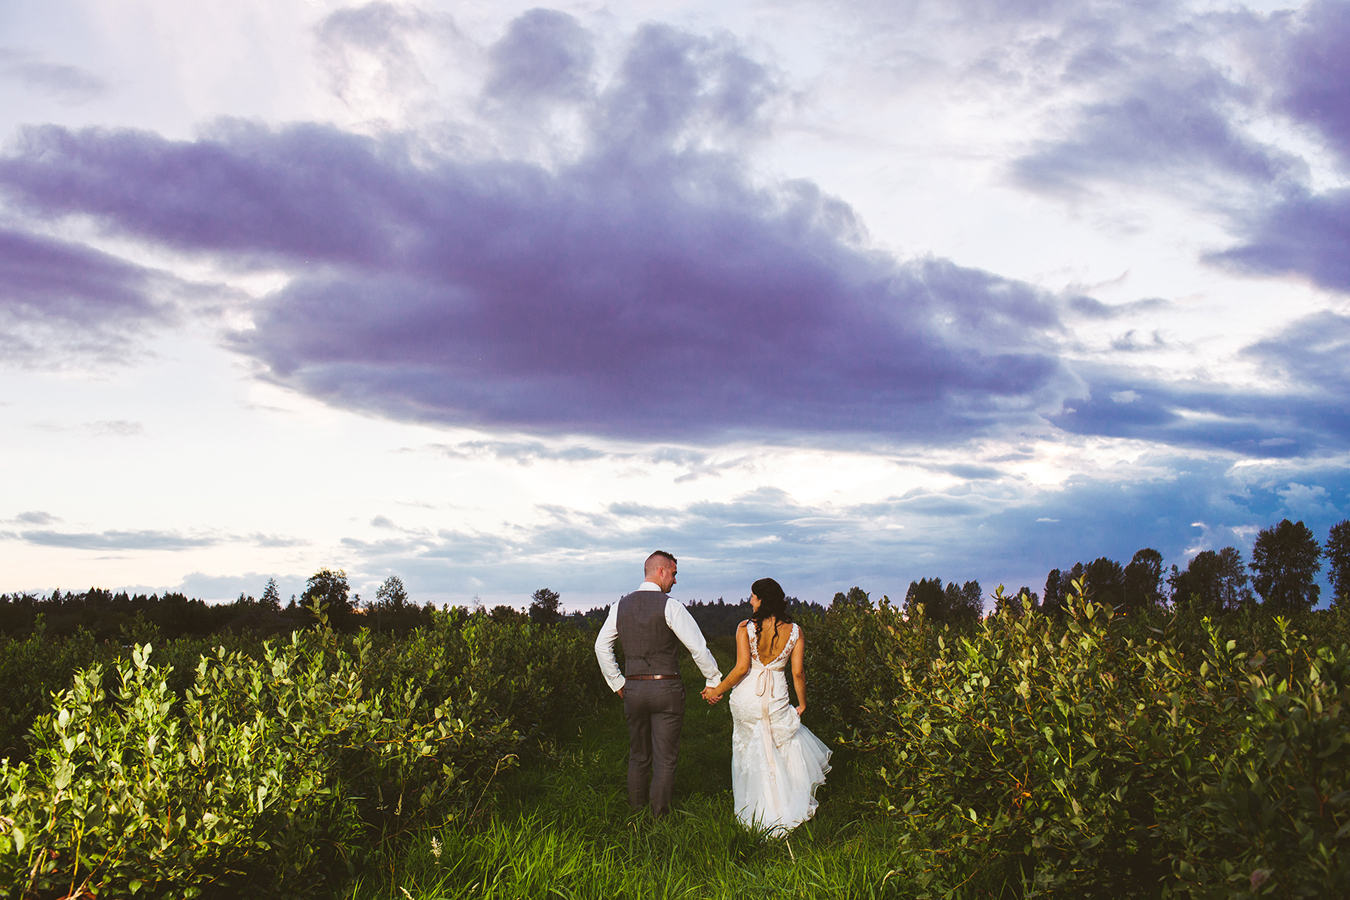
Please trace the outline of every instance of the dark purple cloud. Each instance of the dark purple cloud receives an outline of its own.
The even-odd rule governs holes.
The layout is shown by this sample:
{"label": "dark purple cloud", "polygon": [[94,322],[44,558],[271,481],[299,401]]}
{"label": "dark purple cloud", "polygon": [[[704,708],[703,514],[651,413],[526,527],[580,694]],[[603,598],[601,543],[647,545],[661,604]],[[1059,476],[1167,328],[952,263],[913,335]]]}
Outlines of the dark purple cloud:
{"label": "dark purple cloud", "polygon": [[[1350,160],[1350,3],[1333,0],[1314,0],[1292,19],[1292,29],[1272,54],[1278,80],[1277,101],[1285,112],[1316,129],[1345,160]],[[1290,25],[1291,19],[1283,16],[1281,24]]]}
{"label": "dark purple cloud", "polygon": [[[91,215],[110,230],[191,253],[286,269],[294,280],[255,309],[256,329],[234,336],[234,346],[264,363],[273,379],[337,404],[417,420],[656,439],[841,432],[920,440],[968,436],[1052,402],[1067,379],[1047,339],[1059,329],[1054,303],[1031,287],[931,258],[903,265],[864,248],[850,209],[806,183],[756,186],[728,148],[762,130],[761,109],[776,89],[768,74],[729,43],[651,25],[638,33],[615,79],[590,99],[588,145],[576,159],[552,168],[516,161],[437,157],[403,137],[372,139],[313,124],[278,130],[227,122],[197,141],[179,142],[136,131],[31,129],[0,166],[0,182],[20,207],[41,216]],[[492,85],[548,103],[559,78],[580,90],[581,38],[561,15],[527,14],[494,49]],[[546,44],[557,50],[548,66],[536,66]]]}
{"label": "dark purple cloud", "polygon": [[0,230],[0,310],[19,320],[59,320],[79,327],[94,328],[108,323],[152,319],[162,315],[163,310],[147,297],[153,275],[145,270],[86,247],[16,231]]}
{"label": "dark purple cloud", "polygon": [[[1287,14],[1273,18],[1265,57],[1276,109],[1309,128],[1339,157],[1343,172],[1350,163],[1350,3],[1324,0],[1310,4],[1297,15]],[[1307,276],[1323,287],[1343,292],[1350,291],[1350,258],[1345,249],[1350,241],[1350,191],[1342,188],[1317,193],[1304,185],[1289,189],[1275,202],[1243,211],[1235,216],[1235,229],[1242,243],[1228,251],[1211,256],[1213,261],[1257,274],[1297,274]]]}
{"label": "dark purple cloud", "polygon": [[70,354],[110,357],[126,351],[130,338],[150,326],[166,323],[176,317],[173,305],[156,297],[172,279],[83,246],[36,235],[0,228],[0,346],[7,362],[27,365],[56,363]]}
{"label": "dark purple cloud", "polygon": [[1257,274],[1297,274],[1306,276],[1325,288],[1350,293],[1350,256],[1346,249],[1350,244],[1350,190],[1340,189],[1317,194],[1300,191],[1272,207],[1252,211],[1236,224],[1246,243],[1209,257],[1214,262]]}
{"label": "dark purple cloud", "polygon": [[1235,112],[1250,104],[1246,91],[1203,62],[1168,62],[1147,67],[1116,96],[1083,106],[1064,138],[1045,142],[1013,165],[1015,179],[1034,190],[1068,194],[1086,189],[1096,182],[1146,183],[1158,189],[1180,187],[1188,192],[1220,175],[1262,188],[1289,181],[1304,170],[1295,159],[1248,139],[1234,123]]}

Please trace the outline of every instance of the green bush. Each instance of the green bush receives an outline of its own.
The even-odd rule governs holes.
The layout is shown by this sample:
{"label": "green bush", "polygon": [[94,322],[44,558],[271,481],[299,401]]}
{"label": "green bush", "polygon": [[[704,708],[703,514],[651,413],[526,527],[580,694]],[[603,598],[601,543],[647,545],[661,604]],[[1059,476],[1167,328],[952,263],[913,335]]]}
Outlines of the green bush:
{"label": "green bush", "polygon": [[1264,646],[1241,646],[1209,621],[1156,620],[1164,628],[1123,621],[1079,595],[1061,620],[1030,610],[990,617],[974,632],[957,633],[901,617],[891,606],[825,621],[815,647],[831,647],[835,691],[852,692],[856,705],[842,723],[878,774],[879,805],[901,825],[903,852],[927,857],[931,890],[938,896],[973,878],[1044,896],[1345,896],[1350,885],[1346,838],[1350,831],[1350,723],[1346,707],[1350,649],[1313,641],[1281,620],[1271,620]]}
{"label": "green bush", "polygon": [[349,871],[410,830],[479,801],[492,775],[525,749],[526,738],[542,737],[597,696],[588,636],[576,630],[497,625],[484,618],[443,614],[432,627],[405,640],[342,637],[326,629],[293,634],[288,641],[254,644],[251,652],[218,648],[198,659],[191,686],[180,700],[170,685],[175,673],[151,664],[148,644],[124,658],[83,670],[32,727],[30,761],[0,764],[0,897],[88,893],[100,896],[303,896],[319,892],[332,877]]}
{"label": "green bush", "polygon": [[0,695],[0,759],[7,758],[16,762],[26,757],[28,753],[24,738],[36,716],[50,707],[52,693],[68,686],[75,672],[90,665],[97,659],[108,660],[116,654],[112,648],[96,643],[89,632],[81,630],[70,637],[54,638],[46,636],[41,621],[34,633],[23,640],[0,636]]}

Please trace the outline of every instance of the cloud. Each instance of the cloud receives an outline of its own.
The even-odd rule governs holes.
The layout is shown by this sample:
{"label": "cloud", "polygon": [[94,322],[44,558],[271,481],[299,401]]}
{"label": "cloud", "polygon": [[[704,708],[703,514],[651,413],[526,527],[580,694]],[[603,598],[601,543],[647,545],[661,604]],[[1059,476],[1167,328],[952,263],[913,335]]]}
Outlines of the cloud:
{"label": "cloud", "polygon": [[[1037,192],[1077,197],[1106,184],[1140,186],[1187,198],[1227,220],[1238,242],[1231,249],[1206,255],[1205,260],[1253,275],[1300,274],[1332,290],[1350,291],[1350,264],[1343,249],[1350,238],[1350,190],[1312,188],[1308,162],[1252,135],[1286,130],[1290,120],[1310,131],[1338,158],[1342,176],[1350,157],[1350,4],[1336,0],[1318,0],[1297,11],[1278,11],[1264,17],[1248,11],[1153,17],[1140,30],[1101,26],[1129,12],[1124,5],[1099,8],[1089,55],[1128,64],[1091,66],[1085,80],[1071,63],[1062,68],[1063,87],[1075,87],[1088,98],[1072,106],[1062,126],[1053,119],[1046,135],[1010,167],[1015,182]],[[1092,316],[1091,302],[1069,304],[1073,310]],[[1238,54],[1215,55],[1214,47],[1238,47]],[[1119,349],[1137,349],[1125,341]]]}
{"label": "cloud", "polygon": [[1335,398],[1337,402],[1350,404],[1350,317],[1327,311],[1322,311],[1292,322],[1277,334],[1244,348],[1243,355],[1259,362],[1270,372],[1290,380],[1305,390]]}
{"label": "cloud", "polygon": [[992,480],[1004,477],[1004,473],[996,467],[970,464],[954,464],[943,466],[940,470],[959,478],[966,480]]}
{"label": "cloud", "polygon": [[69,104],[79,104],[95,99],[107,92],[108,86],[105,80],[77,66],[44,62],[31,53],[8,48],[0,48],[0,77],[20,82],[30,89]]}
{"label": "cloud", "polygon": [[148,328],[174,320],[174,308],[156,297],[172,279],[84,246],[0,227],[0,345],[8,362],[32,365],[49,365],[70,354],[115,357],[125,353],[133,337]]}
{"label": "cloud", "polygon": [[533,108],[541,100],[589,100],[594,93],[592,71],[595,55],[592,37],[573,17],[555,10],[533,9],[513,20],[504,37],[489,50],[491,69],[484,88],[485,96],[494,100],[520,103]]}
{"label": "cloud", "polygon": [[604,458],[611,455],[603,451],[580,445],[553,447],[537,441],[501,441],[475,440],[452,445],[436,444],[429,448],[447,457],[464,459],[473,458],[489,458],[513,461],[523,466],[527,466],[537,461],[581,462]]}
{"label": "cloud", "polygon": [[[958,440],[1010,421],[1025,421],[1072,383],[1048,338],[1060,329],[1052,299],[1027,285],[933,258],[901,263],[865,248],[852,211],[806,182],[757,186],[729,148],[764,126],[759,117],[775,86],[767,73],[730,43],[649,25],[637,33],[615,77],[595,96],[585,153],[557,169],[506,159],[468,160],[414,153],[407,136],[368,138],[313,124],[274,130],[225,122],[197,141],[178,142],[137,131],[31,129],[0,167],[0,181],[22,207],[40,216],[93,215],[109,228],[179,250],[287,269],[293,280],[254,309],[255,328],[235,335],[232,346],[264,363],[270,379],[339,405],[402,419],[533,431],[701,441],[841,432],[915,441]],[[541,41],[569,41],[576,34],[535,17],[509,31],[496,70]],[[511,91],[552,91],[521,74],[510,78]]]}
{"label": "cloud", "polygon": [[95,422],[85,426],[96,436],[104,436],[125,437],[140,436],[145,433],[144,425],[138,422],[122,420],[109,420]]}
{"label": "cloud", "polygon": [[1084,363],[1076,369],[1088,385],[1087,395],[1069,400],[1060,414],[1049,417],[1055,425],[1069,432],[1143,439],[1183,447],[1221,449],[1254,457],[1285,458],[1345,451],[1350,435],[1350,316],[1323,310],[1290,323],[1275,333],[1240,350],[1236,358],[1258,364],[1266,377],[1266,391],[1199,380],[1163,380],[1148,372]]}
{"label": "cloud", "polygon": [[1275,45],[1266,60],[1276,74],[1277,101],[1286,113],[1316,128],[1344,160],[1350,160],[1350,5],[1340,0],[1314,0],[1293,16],[1286,14],[1275,20],[1284,26],[1273,33]]}
{"label": "cloud", "polygon": [[100,532],[68,533],[45,530],[28,530],[19,533],[20,539],[31,544],[81,550],[155,550],[180,551],[216,545],[221,539],[211,536],[188,536],[176,532],[152,530],[127,531],[111,530]]}
{"label": "cloud", "polygon": [[1302,190],[1291,191],[1287,198],[1278,203],[1252,211],[1237,221],[1236,226],[1243,243],[1228,250],[1212,254],[1208,257],[1210,261],[1254,274],[1302,274],[1327,289],[1350,293],[1350,259],[1344,251],[1350,239],[1350,189],[1337,189],[1318,193]]}
{"label": "cloud", "polygon": [[1054,425],[1071,433],[1140,439],[1180,447],[1221,450],[1261,458],[1289,458],[1344,450],[1350,437],[1350,416],[1344,395],[1332,396],[1307,383],[1261,392],[1198,380],[1163,380],[1147,373],[1085,364],[1078,367],[1089,387],[1089,395],[1069,400],[1061,413],[1048,417]]}
{"label": "cloud", "polygon": [[363,89],[371,85],[381,92],[407,91],[422,86],[426,80],[409,43],[409,37],[434,28],[454,28],[444,19],[427,13],[415,7],[384,2],[373,2],[361,6],[339,9],[323,19],[315,30],[320,49],[320,58],[329,76],[333,92],[342,99],[351,103]]}
{"label": "cloud", "polygon": [[1291,517],[1315,517],[1321,519],[1333,519],[1341,516],[1340,510],[1332,503],[1330,493],[1322,485],[1306,485],[1291,481],[1287,487],[1276,491],[1283,501],[1283,508]]}
{"label": "cloud", "polygon": [[1085,318],[1096,320],[1110,320],[1139,313],[1150,313],[1173,306],[1171,302],[1160,298],[1149,298],[1118,304],[1107,304],[1088,296],[1073,296],[1066,303],[1069,310]]}
{"label": "cloud", "polygon": [[1289,183],[1306,170],[1297,159],[1248,138],[1235,123],[1236,111],[1251,105],[1247,92],[1204,61],[1161,55],[1144,63],[1140,77],[1102,100],[1082,105],[1064,137],[1040,142],[1034,151],[1016,161],[1011,169],[1018,183],[1040,192],[1074,195],[1102,182],[1136,184],[1192,192],[1199,188],[1216,188],[1231,195],[1234,184],[1261,189],[1276,183]]}
{"label": "cloud", "polygon": [[36,526],[45,526],[60,521],[60,519],[44,511],[28,511],[21,513],[15,517],[15,521],[22,524]]}
{"label": "cloud", "polygon": [[1137,329],[1132,329],[1112,339],[1109,346],[1113,351],[1122,352],[1134,352],[1146,350],[1156,350],[1167,346],[1167,342],[1163,339],[1159,331],[1152,332],[1150,338],[1144,341],[1139,340]]}
{"label": "cloud", "polygon": [[310,545],[308,540],[267,534],[259,532],[255,532],[249,536],[249,540],[259,547],[264,548],[287,548]]}
{"label": "cloud", "polygon": [[[1333,0],[1317,0],[1297,12],[1272,15],[1262,43],[1262,73],[1272,97],[1272,108],[1306,127],[1325,144],[1339,164],[1336,181],[1343,183],[1350,155],[1350,4]],[[1232,210],[1231,218],[1239,243],[1226,251],[1210,255],[1210,261],[1252,274],[1299,274],[1328,289],[1350,292],[1350,263],[1344,249],[1350,239],[1350,190],[1340,186],[1319,190],[1305,183],[1286,187],[1273,202]]]}

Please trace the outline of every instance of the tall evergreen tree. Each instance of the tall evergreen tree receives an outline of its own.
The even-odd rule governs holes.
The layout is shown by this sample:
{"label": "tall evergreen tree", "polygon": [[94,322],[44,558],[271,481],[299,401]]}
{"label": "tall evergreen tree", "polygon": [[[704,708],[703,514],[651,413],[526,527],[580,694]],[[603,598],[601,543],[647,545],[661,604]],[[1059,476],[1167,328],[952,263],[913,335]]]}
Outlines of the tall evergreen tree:
{"label": "tall evergreen tree", "polygon": [[1250,568],[1254,570],[1253,585],[1268,607],[1278,610],[1308,609],[1317,602],[1321,590],[1314,580],[1321,567],[1321,548],[1311,532],[1301,520],[1295,524],[1284,518],[1278,525],[1262,530],[1255,541]]}
{"label": "tall evergreen tree", "polygon": [[264,607],[277,611],[281,610],[281,601],[277,583],[274,577],[269,579],[259,602]]}

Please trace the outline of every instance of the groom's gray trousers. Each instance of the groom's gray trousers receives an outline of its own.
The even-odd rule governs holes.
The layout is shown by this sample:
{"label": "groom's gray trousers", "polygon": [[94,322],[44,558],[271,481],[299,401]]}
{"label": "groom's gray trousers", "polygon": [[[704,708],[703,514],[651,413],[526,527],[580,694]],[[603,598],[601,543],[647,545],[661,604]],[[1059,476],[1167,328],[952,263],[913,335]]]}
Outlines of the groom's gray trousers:
{"label": "groom's gray trousers", "polygon": [[629,803],[637,810],[650,802],[653,815],[659,817],[668,812],[670,806],[685,705],[685,688],[680,679],[641,680],[630,678],[625,682],[623,702],[630,738],[630,750],[627,780]]}

